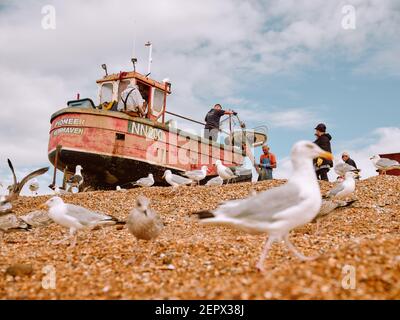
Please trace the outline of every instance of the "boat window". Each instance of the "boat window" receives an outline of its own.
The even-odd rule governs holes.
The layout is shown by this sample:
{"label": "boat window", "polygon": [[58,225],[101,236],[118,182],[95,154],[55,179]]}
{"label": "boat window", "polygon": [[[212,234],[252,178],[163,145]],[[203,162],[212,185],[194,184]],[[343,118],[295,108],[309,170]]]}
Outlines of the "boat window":
{"label": "boat window", "polygon": [[113,101],[112,100],[113,92],[113,84],[111,83],[104,83],[101,88],[100,103],[109,102]]}
{"label": "boat window", "polygon": [[164,92],[158,89],[155,89],[154,92],[154,98],[152,107],[154,111],[155,111],[158,113],[162,111],[163,110],[164,100]]}

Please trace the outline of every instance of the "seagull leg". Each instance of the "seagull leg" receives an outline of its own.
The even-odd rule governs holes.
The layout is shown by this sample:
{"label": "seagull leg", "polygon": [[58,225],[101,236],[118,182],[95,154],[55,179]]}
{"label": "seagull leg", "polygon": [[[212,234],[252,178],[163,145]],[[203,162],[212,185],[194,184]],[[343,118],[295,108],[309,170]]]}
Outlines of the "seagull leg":
{"label": "seagull leg", "polygon": [[77,234],[78,234],[76,230],[76,229],[71,228],[70,230],[70,234],[69,238],[71,239],[71,238],[73,239],[71,245],[71,247],[75,247],[77,240]]}
{"label": "seagull leg", "polygon": [[317,256],[312,257],[308,257],[304,256],[301,252],[300,253],[297,249],[290,241],[289,238],[289,234],[288,234],[284,236],[284,241],[288,248],[293,252],[296,257],[303,261],[310,261],[314,260],[318,258]]}
{"label": "seagull leg", "polygon": [[267,239],[261,255],[257,264],[256,263],[256,267],[259,271],[263,272],[264,271],[264,267],[263,265],[266,258],[269,250],[272,245],[275,241],[275,238],[270,236]]}

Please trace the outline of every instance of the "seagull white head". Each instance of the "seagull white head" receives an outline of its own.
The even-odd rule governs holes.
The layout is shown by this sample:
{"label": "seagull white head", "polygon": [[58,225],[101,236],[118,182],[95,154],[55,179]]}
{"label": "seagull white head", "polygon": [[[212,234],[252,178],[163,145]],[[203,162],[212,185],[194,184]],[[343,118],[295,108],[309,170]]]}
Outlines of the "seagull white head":
{"label": "seagull white head", "polygon": [[371,157],[370,160],[375,161],[376,161],[378,160],[382,158],[378,155],[375,155]]}
{"label": "seagull white head", "polygon": [[56,196],[55,196],[46,201],[45,203],[40,206],[40,208],[47,208],[45,207],[51,208],[57,206],[61,204],[64,204],[64,202],[60,197]]}
{"label": "seagull white head", "polygon": [[215,163],[216,167],[217,166],[223,165],[222,164],[221,160],[217,160]]}
{"label": "seagull white head", "polygon": [[148,176],[149,178],[153,178],[153,174],[151,172]]}
{"label": "seagull white head", "polygon": [[80,173],[82,171],[80,170],[84,170],[83,169],[81,165],[77,165],[76,168],[76,173]]}
{"label": "seagull white head", "polygon": [[136,209],[146,215],[147,215],[147,210],[149,206],[150,201],[144,196],[141,195],[137,198],[136,203]]}
{"label": "seagull white head", "polygon": [[201,168],[201,170],[207,173],[208,171],[208,166],[203,165]]}
{"label": "seagull white head", "polygon": [[164,179],[167,175],[171,175],[172,174],[171,170],[166,170],[164,173],[163,177]]}

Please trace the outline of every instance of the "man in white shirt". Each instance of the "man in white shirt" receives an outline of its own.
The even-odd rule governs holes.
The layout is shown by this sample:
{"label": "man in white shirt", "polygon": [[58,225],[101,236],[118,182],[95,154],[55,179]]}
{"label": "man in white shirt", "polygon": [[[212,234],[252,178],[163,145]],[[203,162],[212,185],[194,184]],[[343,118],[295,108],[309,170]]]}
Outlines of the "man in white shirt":
{"label": "man in white shirt", "polygon": [[125,90],[121,93],[121,97],[118,106],[117,110],[120,111],[125,112],[129,114],[130,112],[139,113],[140,116],[144,116],[146,113],[147,103],[142,97],[139,90],[138,86],[135,84],[129,84]]}

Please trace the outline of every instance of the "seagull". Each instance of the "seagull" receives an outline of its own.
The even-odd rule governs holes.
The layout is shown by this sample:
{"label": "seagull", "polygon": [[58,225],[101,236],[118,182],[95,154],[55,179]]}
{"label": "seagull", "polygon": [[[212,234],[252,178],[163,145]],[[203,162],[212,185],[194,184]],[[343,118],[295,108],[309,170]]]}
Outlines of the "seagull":
{"label": "seagull", "polygon": [[354,200],[346,201],[336,199],[332,200],[327,200],[323,199],[322,202],[321,208],[317,215],[314,219],[313,222],[317,221],[319,219],[328,215],[338,208],[342,208],[350,206],[355,202],[358,200]]}
{"label": "seagull", "polygon": [[51,224],[53,221],[49,216],[47,211],[41,210],[37,210],[29,213],[20,217],[21,221],[22,220],[29,225],[33,227],[44,226]]}
{"label": "seagull", "polygon": [[39,208],[49,207],[48,215],[54,222],[64,227],[69,229],[70,234],[64,239],[57,243],[63,242],[66,239],[74,237],[72,244],[72,247],[76,245],[77,231],[86,228],[92,228],[101,225],[124,224],[117,219],[111,216],[102,213],[91,211],[83,207],[71,204],[64,203],[64,201],[59,197],[55,196],[50,199]]}
{"label": "seagull", "polygon": [[117,186],[116,187],[116,191],[122,192],[127,190],[123,188],[122,189],[119,185]]}
{"label": "seagull", "polygon": [[346,172],[344,181],[338,184],[327,193],[326,197],[329,198],[343,198],[352,194],[355,190],[356,184],[354,179],[355,175],[355,173],[350,171]]}
{"label": "seagull", "polygon": [[342,177],[345,176],[346,172],[353,171],[358,171],[355,167],[343,162],[341,163],[337,163],[339,164],[335,165],[334,170],[336,174]]}
{"label": "seagull", "polygon": [[135,186],[146,187],[150,187],[154,185],[154,181],[153,174],[150,173],[147,177],[141,178],[134,183],[132,184]]}
{"label": "seagull", "polygon": [[14,168],[10,159],[7,159],[9,167],[12,173],[13,177],[13,184],[9,186],[8,187],[9,194],[8,194],[3,202],[8,202],[10,203],[18,198],[21,191],[25,184],[30,180],[36,177],[45,173],[49,170],[49,167],[42,168],[34,171],[25,176],[19,183],[17,179]]}
{"label": "seagull", "polygon": [[269,235],[257,265],[260,271],[264,270],[263,263],[271,246],[274,242],[283,240],[289,249],[301,260],[310,260],[315,258],[306,257],[296,249],[289,239],[289,232],[296,227],[306,224],[313,220],[318,213],[322,202],[319,185],[317,181],[313,166],[313,158],[321,157],[332,160],[334,155],[323,150],[314,143],[307,141],[299,141],[293,147],[291,153],[291,160],[294,171],[286,184],[259,193],[244,199],[228,201],[222,204],[213,211],[205,211],[197,213],[203,224],[226,225],[254,234],[265,233]]}
{"label": "seagull", "polygon": [[218,177],[215,177],[209,180],[206,184],[206,186],[221,186],[223,184],[223,180],[220,176],[216,176]]}
{"label": "seagull", "polygon": [[166,170],[164,173],[163,177],[167,182],[169,184],[173,187],[175,188],[184,185],[188,185],[194,182],[192,181],[194,180],[186,178],[172,173],[171,170]]}
{"label": "seagull", "polygon": [[75,174],[68,179],[66,183],[69,185],[69,192],[74,187],[78,188],[79,191],[79,187],[83,184],[84,180],[82,174],[81,175],[81,170],[83,170],[82,166],[78,165],[77,165],[75,169]]}
{"label": "seagull", "polygon": [[4,214],[9,213],[12,211],[12,206],[11,202],[7,201],[6,197],[5,196],[1,196],[0,199],[0,215]]}
{"label": "seagull", "polygon": [[198,186],[199,185],[201,180],[202,180],[207,176],[208,168],[207,166],[202,166],[200,170],[187,171],[182,174],[192,180],[197,181]]}
{"label": "seagull", "polygon": [[36,178],[34,178],[34,180],[33,178],[29,184],[29,189],[32,193],[32,195],[36,195],[38,194],[37,191],[39,188],[39,184]]}
{"label": "seagull", "polygon": [[382,158],[378,155],[376,155],[370,158],[370,161],[371,159],[373,163],[376,168],[384,173],[385,176],[387,171],[396,169],[400,170],[400,163],[397,161],[386,158]]}
{"label": "seagull", "polygon": [[219,160],[217,160],[215,164],[217,167],[217,172],[220,177],[224,180],[228,180],[228,184],[230,180],[237,177],[232,171],[231,169],[223,165],[221,161]]}
{"label": "seagull", "polygon": [[[164,227],[163,221],[157,213],[150,208],[150,200],[143,196],[139,196],[136,201],[136,205],[130,212],[128,216],[126,224],[129,232],[134,235],[137,240],[146,240],[148,241],[154,239],[159,236],[162,231]],[[152,241],[150,251],[150,256],[152,256],[154,242]],[[133,259],[126,262],[129,264]]]}
{"label": "seagull", "polygon": [[313,220],[312,223],[316,222],[317,223],[317,227],[316,228],[318,233],[319,228],[319,224],[321,219],[324,218],[336,210],[342,208],[351,206],[351,205],[358,200],[354,200],[346,201],[336,199],[332,200],[327,200],[323,199],[322,202],[321,208],[317,215]]}
{"label": "seagull", "polygon": [[129,231],[132,234],[138,239],[145,240],[151,240],[157,237],[161,232],[164,226],[163,222],[158,214],[150,208],[150,200],[143,196],[139,196],[136,201],[136,205],[130,212],[127,219],[126,224]]}
{"label": "seagull", "polygon": [[2,243],[3,238],[2,234],[5,233],[15,232],[22,231],[27,231],[31,229],[31,227],[23,221],[13,214],[8,214],[4,215],[0,215],[0,231],[1,237],[0,239]]}

